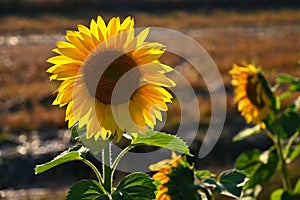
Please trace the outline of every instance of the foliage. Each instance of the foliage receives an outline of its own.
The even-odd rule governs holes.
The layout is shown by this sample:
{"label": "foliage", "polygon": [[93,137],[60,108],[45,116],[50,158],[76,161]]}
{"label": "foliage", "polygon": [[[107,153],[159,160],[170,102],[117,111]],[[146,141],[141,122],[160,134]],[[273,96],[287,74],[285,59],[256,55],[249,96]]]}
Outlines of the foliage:
{"label": "foliage", "polygon": [[[94,180],[83,180],[76,183],[71,187],[67,197],[68,200],[79,199],[97,199],[101,200],[112,199],[130,199],[135,200],[144,199],[155,199],[155,195],[158,183],[144,173],[140,173],[135,172],[127,176],[120,182],[116,188],[106,188],[104,183],[106,179],[102,179],[102,174],[98,171],[97,167],[85,158],[89,150],[85,145],[86,139],[79,136],[84,133],[84,128],[79,130],[76,125],[72,130],[72,138],[80,143],[67,150],[52,160],[41,165],[37,165],[34,173],[39,174],[51,169],[54,167],[67,162],[76,161],[81,161],[88,165],[97,175],[98,181]],[[168,194],[174,199],[181,199],[185,197],[189,197],[189,199],[212,199],[214,194],[220,194],[232,197],[240,197],[243,185],[246,183],[247,179],[246,175],[234,169],[234,170],[224,172],[215,180],[215,175],[208,171],[198,171],[185,160],[178,168],[174,168],[173,172],[170,176],[170,182],[166,185],[169,189]],[[134,137],[125,137],[131,142],[119,155],[110,167],[111,171],[110,177],[113,177],[113,173],[119,161],[124,154],[134,147],[142,145],[147,145],[161,147],[189,155],[191,155],[185,143],[179,138],[175,136],[155,131],[148,130],[146,135],[138,134]],[[98,146],[105,152],[106,146],[101,140]],[[105,170],[103,176],[107,175]],[[98,142],[94,141],[95,145]],[[196,176],[197,181],[194,180]]]}
{"label": "foliage", "polygon": [[250,177],[244,188],[244,197],[251,197],[255,199],[258,196],[254,194],[263,182],[268,181],[277,172],[281,176],[282,187],[274,191],[271,196],[271,200],[299,199],[300,193],[300,181],[296,184],[294,189],[292,189],[291,181],[286,166],[298,157],[300,153],[299,130],[300,130],[300,98],[299,96],[295,99],[287,106],[283,109],[281,102],[296,92],[300,92],[300,79],[287,75],[282,75],[277,78],[275,86],[272,89],[273,94],[278,94],[274,92],[283,85],[287,86],[287,91],[279,93],[276,97],[276,108],[272,108],[274,116],[269,116],[264,120],[265,128],[260,124],[258,124],[253,127],[243,130],[234,137],[233,141],[237,142],[247,138],[256,134],[265,134],[273,141],[273,145],[263,152],[256,149],[242,153],[237,159],[235,165],[237,169],[245,173]]}

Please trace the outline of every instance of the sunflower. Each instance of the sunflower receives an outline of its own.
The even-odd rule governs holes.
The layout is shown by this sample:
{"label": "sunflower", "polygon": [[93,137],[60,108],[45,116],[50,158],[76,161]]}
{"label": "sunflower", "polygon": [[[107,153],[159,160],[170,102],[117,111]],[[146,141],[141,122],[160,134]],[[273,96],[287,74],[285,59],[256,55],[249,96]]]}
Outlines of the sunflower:
{"label": "sunflower", "polygon": [[54,65],[46,71],[52,74],[49,80],[55,80],[62,81],[57,90],[56,89],[57,96],[52,105],[66,106],[66,118],[69,128],[78,123],[79,128],[86,127],[86,139],[93,137],[96,141],[100,137],[105,140],[114,138],[117,142],[125,132],[135,133],[140,132],[144,133],[147,127],[153,129],[157,119],[161,120],[162,116],[160,112],[169,110],[166,103],[171,102],[172,96],[166,88],[175,86],[174,82],[166,77],[165,73],[172,71],[172,68],[162,63],[158,60],[165,51],[165,46],[159,43],[153,42],[144,42],[149,32],[149,28],[144,29],[138,34],[135,33],[134,26],[134,21],[131,17],[127,17],[121,24],[119,17],[111,19],[107,25],[99,15],[96,21],[92,19],[89,28],[82,25],[78,25],[78,31],[66,31],[66,41],[57,42],[57,47],[53,51],[58,54],[46,61]]}
{"label": "sunflower", "polygon": [[163,160],[155,164],[149,166],[150,170],[155,171],[157,171],[157,173],[153,175],[153,179],[159,181],[160,183],[157,194],[156,195],[156,200],[171,200],[171,198],[168,194],[168,190],[167,183],[170,181],[169,174],[171,174],[174,168],[178,167],[178,166],[182,161],[183,163],[182,157],[178,156],[173,152],[172,153],[172,159],[169,159]]}
{"label": "sunflower", "polygon": [[232,78],[231,84],[234,86],[234,100],[237,104],[238,111],[240,111],[242,116],[245,118],[247,123],[251,123],[259,124],[265,127],[264,122],[263,122],[267,117],[273,113],[272,110],[274,106],[274,97],[266,80],[264,76],[261,71],[251,64],[241,66],[234,64],[232,69],[229,73],[231,74]]}

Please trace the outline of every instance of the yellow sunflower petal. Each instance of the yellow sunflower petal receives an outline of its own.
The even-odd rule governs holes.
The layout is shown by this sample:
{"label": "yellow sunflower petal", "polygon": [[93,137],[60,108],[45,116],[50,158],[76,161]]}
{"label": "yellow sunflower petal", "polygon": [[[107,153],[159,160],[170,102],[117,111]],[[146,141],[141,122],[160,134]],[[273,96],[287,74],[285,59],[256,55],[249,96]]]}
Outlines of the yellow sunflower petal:
{"label": "yellow sunflower petal", "polygon": [[[100,137],[105,140],[113,138],[117,141],[122,137],[124,129],[133,133],[140,132],[145,133],[147,125],[153,129],[157,119],[162,121],[162,116],[161,111],[165,111],[168,109],[166,103],[171,101],[172,95],[162,87],[172,87],[176,84],[170,79],[165,76],[165,73],[172,71],[172,68],[159,62],[158,59],[164,52],[165,48],[162,44],[150,42],[144,42],[149,33],[149,28],[144,29],[135,37],[134,21],[131,17],[127,17],[121,24],[119,17],[113,18],[106,25],[103,19],[99,16],[96,21],[91,19],[90,26],[78,25],[78,31],[66,31],[66,41],[57,42],[56,47],[53,51],[59,55],[49,58],[47,61],[53,65],[46,71],[51,74],[50,79],[62,81],[61,85],[56,89],[57,96],[53,104],[61,106],[67,105],[66,114],[66,118],[69,128],[77,123],[80,128],[86,126],[87,130],[86,136],[88,139],[93,137],[96,141]],[[143,86],[133,93],[131,98],[127,100],[120,98],[119,102],[111,103],[112,94],[102,91],[113,91],[115,85],[124,74],[136,67],[138,71],[136,80],[132,80],[137,87]],[[101,59],[105,59],[109,55],[115,55],[123,52],[125,54],[119,57],[105,69],[104,74],[100,74],[101,70]],[[112,108],[117,111],[113,116]],[[98,45],[103,42],[105,45]],[[146,81],[146,86],[143,85]]]}

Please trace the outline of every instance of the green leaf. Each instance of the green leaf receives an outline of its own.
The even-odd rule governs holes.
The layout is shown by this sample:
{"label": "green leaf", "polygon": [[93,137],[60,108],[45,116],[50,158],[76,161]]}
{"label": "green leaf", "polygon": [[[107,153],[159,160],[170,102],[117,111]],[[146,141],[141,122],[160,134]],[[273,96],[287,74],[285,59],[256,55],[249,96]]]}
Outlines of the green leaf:
{"label": "green leaf", "polygon": [[93,180],[83,180],[81,181],[76,183],[71,187],[69,192],[68,193],[66,200],[93,200],[97,199],[98,200],[109,200],[109,198],[106,194],[105,195],[101,189],[101,186],[97,181]]}
{"label": "green leaf", "polygon": [[241,200],[244,199],[254,200],[258,199],[258,197],[262,190],[262,186],[260,185],[256,185],[255,187],[243,190],[243,194]]}
{"label": "green leaf", "polygon": [[221,185],[222,183],[223,190],[221,193],[221,194],[234,197],[240,197],[242,192],[243,187],[248,180],[247,176],[245,174],[234,169],[232,170],[225,171],[221,173],[218,179]]}
{"label": "green leaf", "polygon": [[289,97],[291,97],[289,96],[293,93],[290,91],[287,91],[283,92],[283,93],[279,95],[279,100],[283,100]]}
{"label": "green leaf", "polygon": [[284,99],[288,97],[296,91],[300,91],[300,78],[289,76],[291,75],[280,75],[277,79],[277,83],[282,83],[289,84],[289,86],[288,91],[283,92],[285,93],[280,94],[279,98],[282,99]]}
{"label": "green leaf", "polygon": [[171,135],[164,133],[159,132],[150,130],[146,130],[146,134],[141,134],[139,133],[137,137],[133,138],[133,140],[131,144],[131,146],[135,146],[144,145],[155,146],[164,148],[179,152],[188,155],[192,155],[189,151],[188,147],[184,141],[177,137],[173,135]]}
{"label": "green leaf", "polygon": [[294,193],[296,194],[300,194],[300,180],[299,178],[294,188]]}
{"label": "green leaf", "polygon": [[202,181],[201,180],[209,178],[215,177],[215,174],[213,174],[208,170],[198,170],[200,171],[196,171],[195,174],[198,179],[198,180]]}
{"label": "green leaf", "polygon": [[291,112],[298,113],[299,115],[300,111],[300,96],[296,98],[288,107],[285,112]]}
{"label": "green leaf", "polygon": [[271,196],[271,200],[281,200],[281,197],[284,192],[285,191],[281,188],[279,189],[278,189],[272,192]]}
{"label": "green leaf", "polygon": [[258,125],[255,126],[250,128],[247,128],[238,133],[235,137],[234,135],[233,141],[235,142],[245,139],[250,136],[260,133],[261,133],[261,127]]}
{"label": "green leaf", "polygon": [[155,199],[155,195],[156,187],[154,184],[152,179],[147,175],[143,173],[132,173],[127,176],[120,182],[112,196],[114,200],[119,200],[123,199],[128,200],[126,199],[135,200],[150,200]]}
{"label": "green leaf", "polygon": [[206,179],[203,181],[206,186],[212,188],[215,193],[224,195],[235,198],[240,197],[244,186],[248,179],[246,175],[234,169],[222,172],[218,178],[218,182],[214,179],[210,178]]}
{"label": "green leaf", "polygon": [[289,83],[293,82],[294,79],[295,78],[291,76],[286,74],[282,74],[284,75],[279,75],[276,80],[278,83]]}
{"label": "green leaf", "polygon": [[222,185],[216,181],[216,180],[212,178],[208,178],[208,179],[203,180],[204,185],[208,188],[212,188],[212,189],[215,193],[220,194],[222,193],[223,189]]}
{"label": "green leaf", "polygon": [[293,77],[289,75],[282,75],[278,77],[277,80],[278,83],[286,83],[290,84],[289,91],[293,92],[296,91],[300,91],[300,78],[298,77]]}
{"label": "green leaf", "polygon": [[58,156],[54,158],[54,159],[46,163],[40,165],[36,165],[35,170],[35,174],[39,174],[44,172],[58,165],[68,162],[79,160],[83,160],[86,153],[87,153],[88,149],[85,147],[81,145],[77,145],[65,151]]}
{"label": "green leaf", "polygon": [[284,191],[284,193],[282,195],[281,200],[299,200],[300,198],[300,194],[294,194],[293,192],[289,191]]}
{"label": "green leaf", "polygon": [[249,177],[249,181],[245,184],[245,189],[252,188],[256,185],[257,185],[268,180],[273,176],[276,171],[278,163],[278,159],[277,154],[273,153],[266,153],[260,154],[262,153],[258,150],[251,150],[244,153],[243,153],[237,158],[236,163],[236,168],[247,174]]}
{"label": "green leaf", "polygon": [[209,192],[209,189],[205,188],[201,188],[201,191],[198,191],[197,198],[195,199],[200,200],[212,200],[212,196]]}
{"label": "green leaf", "polygon": [[300,97],[298,97],[293,103],[289,105],[279,117],[279,118],[269,125],[268,124],[268,128],[272,131],[272,133],[276,134],[282,138],[287,138],[294,134],[294,133],[300,129]]}
{"label": "green leaf", "polygon": [[291,148],[291,149],[288,156],[287,162],[289,163],[296,159],[300,154],[300,143],[299,143],[295,145]]}
{"label": "green leaf", "polygon": [[281,188],[276,190],[271,194],[271,200],[298,200],[300,199],[300,195],[299,193],[295,193],[292,191],[288,190],[284,190]]}
{"label": "green leaf", "polygon": [[299,130],[300,126],[300,114],[291,111],[289,112],[284,112],[279,121],[281,124],[284,130],[288,137],[292,135],[298,130]]}

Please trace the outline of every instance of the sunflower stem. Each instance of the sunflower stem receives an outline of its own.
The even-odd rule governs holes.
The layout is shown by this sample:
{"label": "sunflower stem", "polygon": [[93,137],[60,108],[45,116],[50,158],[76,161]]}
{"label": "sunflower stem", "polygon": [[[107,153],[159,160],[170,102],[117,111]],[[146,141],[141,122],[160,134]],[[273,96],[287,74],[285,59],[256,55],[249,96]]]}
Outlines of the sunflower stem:
{"label": "sunflower stem", "polygon": [[88,160],[87,159],[83,159],[83,162],[87,165],[93,170],[97,177],[98,181],[99,181],[101,190],[106,194],[107,192],[103,186],[103,180],[101,174],[95,165]]}
{"label": "sunflower stem", "polygon": [[280,173],[281,181],[284,189],[287,190],[291,189],[291,185],[289,175],[288,175],[286,159],[283,154],[283,149],[279,136],[276,136],[275,139],[275,143],[276,149],[279,159],[280,169],[279,167]]}
{"label": "sunflower stem", "polygon": [[273,135],[271,132],[267,131],[266,132],[267,136],[272,140],[276,149],[277,154],[279,159],[279,171],[282,184],[283,188],[284,189],[286,190],[291,189],[291,184],[287,169],[287,165],[286,158],[283,152],[282,142],[279,136],[277,135]]}
{"label": "sunflower stem", "polygon": [[118,164],[122,157],[129,151],[133,148],[135,147],[133,146],[126,146],[128,147],[124,148],[116,158],[113,163],[111,169],[112,167],[112,177]]}
{"label": "sunflower stem", "polygon": [[287,145],[286,146],[285,153],[284,155],[286,159],[287,159],[291,148],[294,142],[298,137],[299,135],[299,131],[296,131],[290,138],[288,141]]}
{"label": "sunflower stem", "polygon": [[103,185],[105,189],[108,193],[111,193],[112,191],[112,176],[111,159],[111,143],[109,142],[106,147],[102,150],[102,161],[104,177],[104,181]]}

